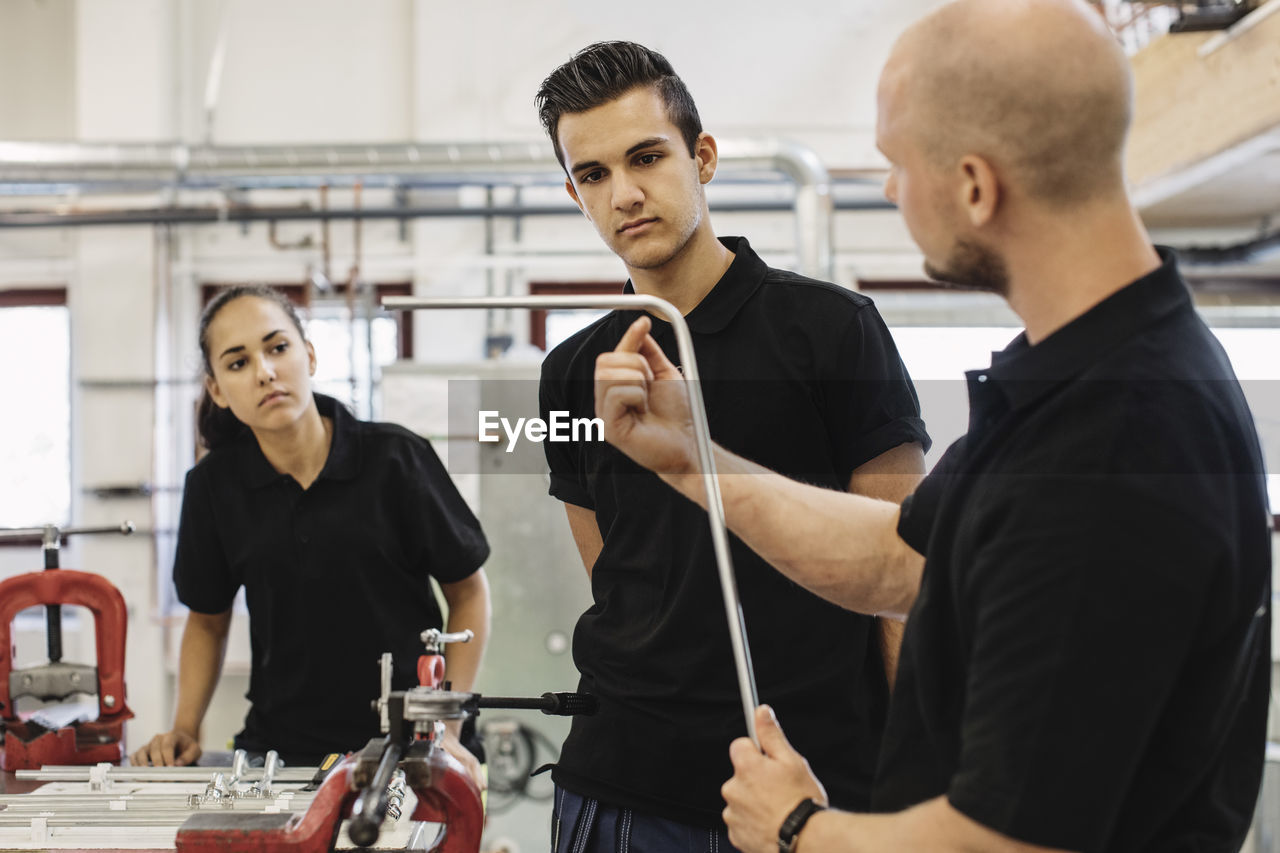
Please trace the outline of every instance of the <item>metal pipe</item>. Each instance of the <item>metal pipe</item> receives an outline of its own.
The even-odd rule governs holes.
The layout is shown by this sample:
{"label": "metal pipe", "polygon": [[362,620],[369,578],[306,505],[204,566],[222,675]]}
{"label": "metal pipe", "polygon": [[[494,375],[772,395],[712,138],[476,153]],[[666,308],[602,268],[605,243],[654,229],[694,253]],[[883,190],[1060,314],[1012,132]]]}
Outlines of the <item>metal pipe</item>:
{"label": "metal pipe", "polygon": [[[497,143],[256,146],[227,146],[168,144],[103,144],[0,141],[0,193],[17,194],[100,190],[112,192],[205,189],[292,188],[326,186],[455,186],[463,184],[557,185],[565,175],[546,143]],[[795,210],[799,272],[821,278],[831,278],[832,209],[830,176],[813,150],[788,140],[770,139],[727,139],[719,141],[719,166],[726,177],[785,175],[796,184]]]}
{"label": "metal pipe", "polygon": [[[517,205],[497,205],[490,207],[474,207],[457,205],[342,208],[316,209],[303,206],[287,207],[252,207],[176,206],[141,208],[117,208],[64,212],[36,210],[0,211],[0,228],[50,228],[133,225],[187,224],[191,225],[260,222],[355,220],[407,220],[421,218],[448,217],[464,218],[477,217],[581,216],[577,207],[556,204],[531,206]],[[761,213],[794,211],[797,205],[783,201],[763,200],[711,203],[710,210],[717,213]],[[835,211],[894,210],[894,206],[884,201],[872,200],[840,200],[831,205]],[[277,245],[281,249],[311,248],[309,238],[297,244]]]}
{"label": "metal pipe", "polygon": [[1199,245],[1175,246],[1174,251],[1180,264],[1190,266],[1201,265],[1205,266],[1254,263],[1266,260],[1272,256],[1280,254],[1280,228],[1237,243],[1222,245]]}
{"label": "metal pipe", "polygon": [[[148,793],[135,791],[131,793],[118,793],[96,792],[47,794],[33,793],[0,796],[0,806],[6,806],[0,814],[10,814],[20,810],[43,809],[52,806],[73,806],[77,808],[91,808],[97,806],[110,809],[112,803],[125,803],[115,808],[126,808],[131,804],[166,806],[171,803],[189,807],[189,793]],[[288,791],[269,796],[247,796],[243,795],[225,798],[250,805],[269,806],[281,801],[293,802],[308,802],[315,796],[314,792]]]}
{"label": "metal pipe", "polygon": [[833,214],[832,183],[829,173],[813,150],[793,142],[777,139],[759,140],[727,140],[717,145],[721,159],[742,167],[753,164],[762,169],[775,168],[787,174],[796,184],[795,211],[798,271],[808,276],[828,281],[834,279],[833,254]]}
{"label": "metal pipe", "polygon": [[[99,143],[0,141],[0,187],[43,188],[98,185],[139,189],[237,189],[331,186],[453,186],[461,180],[468,184],[561,185],[566,175],[545,142],[402,143],[229,146],[147,143],[103,144]],[[738,176],[753,172],[755,178],[782,173],[798,182],[827,182],[826,172],[813,152],[800,144],[776,138],[719,140],[719,167]]]}
{"label": "metal pipe", "polygon": [[[206,782],[217,772],[230,770],[225,768],[191,766],[181,767],[112,767],[107,768],[106,779],[111,782]],[[39,770],[16,770],[16,779],[49,782],[89,782],[91,772],[96,768],[76,766],[48,766]],[[277,770],[274,781],[278,783],[297,782],[309,782],[315,774],[317,767],[284,767]],[[262,776],[262,768],[248,768],[241,781],[249,781]]]}
{"label": "metal pipe", "polygon": [[201,811],[235,810],[251,812],[276,811],[304,811],[314,798],[310,797],[288,798],[269,798],[225,797],[194,806],[187,796],[171,796],[165,799],[114,798],[92,802],[88,801],[62,800],[54,802],[43,802],[53,798],[27,795],[32,802],[7,804],[0,813],[0,817],[21,820],[36,816],[58,816],[58,812],[77,819],[115,815],[138,817],[149,814],[171,814],[180,821],[191,814]]}
{"label": "metal pipe", "polygon": [[636,309],[645,310],[669,322],[674,329],[683,375],[688,382],[691,414],[708,506],[713,547],[717,564],[747,732],[758,748],[759,742],[754,721],[754,711],[759,702],[743,615],[733,571],[723,504],[715,467],[709,428],[691,336],[685,319],[672,304],[657,297],[636,294],[613,296],[569,296],[461,298],[386,297],[382,304],[390,310],[489,309],[533,308],[544,309]]}
{"label": "metal pipe", "polygon": [[[202,811],[236,810],[235,806],[219,806],[209,809],[189,809],[185,811],[151,811],[144,813],[115,812],[110,815],[35,815],[6,817],[0,812],[0,827],[9,828],[30,826],[34,820],[43,821],[46,827],[56,828],[107,827],[153,827],[181,826],[192,814]],[[5,850],[16,849],[5,845]],[[19,850],[32,848],[17,847]]]}

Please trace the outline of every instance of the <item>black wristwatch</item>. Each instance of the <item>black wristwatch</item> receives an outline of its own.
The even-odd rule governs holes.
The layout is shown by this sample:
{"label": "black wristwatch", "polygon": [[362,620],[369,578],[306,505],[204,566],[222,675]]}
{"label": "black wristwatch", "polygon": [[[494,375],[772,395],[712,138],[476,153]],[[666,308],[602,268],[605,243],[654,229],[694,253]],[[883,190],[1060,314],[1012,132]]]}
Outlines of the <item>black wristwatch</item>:
{"label": "black wristwatch", "polygon": [[778,835],[778,844],[780,853],[793,853],[796,841],[805,824],[813,814],[827,808],[810,798],[804,798],[791,812],[782,823]]}

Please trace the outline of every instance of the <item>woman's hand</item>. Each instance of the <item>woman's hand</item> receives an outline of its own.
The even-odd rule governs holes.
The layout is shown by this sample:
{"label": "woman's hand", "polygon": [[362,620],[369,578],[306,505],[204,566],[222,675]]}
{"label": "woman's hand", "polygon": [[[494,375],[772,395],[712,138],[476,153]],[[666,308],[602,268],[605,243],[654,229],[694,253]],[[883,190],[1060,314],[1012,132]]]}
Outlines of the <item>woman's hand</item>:
{"label": "woman's hand", "polygon": [[179,729],[155,735],[149,743],[131,754],[130,763],[135,766],[183,766],[194,764],[202,753],[198,740],[192,733]]}

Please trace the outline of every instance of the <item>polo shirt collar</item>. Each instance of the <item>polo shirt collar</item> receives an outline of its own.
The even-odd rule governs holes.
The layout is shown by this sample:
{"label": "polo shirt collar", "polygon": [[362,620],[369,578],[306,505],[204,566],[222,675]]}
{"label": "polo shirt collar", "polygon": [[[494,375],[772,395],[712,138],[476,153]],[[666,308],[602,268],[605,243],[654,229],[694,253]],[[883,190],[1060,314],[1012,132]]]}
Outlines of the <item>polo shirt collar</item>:
{"label": "polo shirt collar", "polygon": [[1179,274],[1172,249],[1156,247],[1162,262],[1158,268],[1121,289],[1034,346],[1029,345],[1024,331],[1003,351],[993,353],[991,368],[967,372],[971,396],[976,404],[978,395],[984,396],[997,388],[1014,410],[1029,406],[1055,386],[1083,374],[1113,349],[1127,342],[1166,316],[1180,310],[1192,310],[1191,294]]}
{"label": "polo shirt collar", "polygon": [[[356,430],[356,421],[346,407],[333,398],[316,392],[314,396],[320,415],[330,417],[334,426],[329,453],[324,466],[317,479],[348,480],[355,478],[359,470],[359,436]],[[265,457],[251,431],[246,428],[238,439],[242,479],[249,488],[262,488],[285,476],[275,470]]]}
{"label": "polo shirt collar", "polygon": [[328,459],[318,478],[341,480],[355,479],[359,469],[360,444],[355,419],[345,405],[339,403],[336,399],[320,394],[314,394],[321,416],[329,416],[333,422],[333,434]]}
{"label": "polo shirt collar", "polygon": [[[761,285],[769,268],[751,248],[745,237],[720,237],[720,242],[736,256],[722,277],[695,308],[684,318],[692,332],[700,334],[714,334],[726,328],[734,317]],[[619,312],[625,325],[629,325],[640,313],[633,311]],[[636,290],[629,279],[624,286],[624,294],[634,294]],[[655,318],[656,323],[666,323],[662,319]]]}

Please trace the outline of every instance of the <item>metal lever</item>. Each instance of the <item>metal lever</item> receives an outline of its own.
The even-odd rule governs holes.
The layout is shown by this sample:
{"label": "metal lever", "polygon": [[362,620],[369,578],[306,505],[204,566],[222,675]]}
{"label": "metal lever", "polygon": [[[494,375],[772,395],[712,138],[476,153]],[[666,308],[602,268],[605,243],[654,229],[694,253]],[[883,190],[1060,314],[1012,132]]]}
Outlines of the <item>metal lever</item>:
{"label": "metal lever", "polygon": [[227,783],[227,788],[230,796],[234,797],[238,796],[236,787],[245,773],[248,767],[248,760],[247,751],[243,749],[238,749],[233,752],[230,777]]}
{"label": "metal lever", "polygon": [[388,737],[377,769],[368,786],[362,790],[352,807],[352,813],[348,827],[348,834],[352,842],[361,847],[368,847],[377,841],[383,820],[387,813],[389,802],[388,788],[404,751],[403,743]]}
{"label": "metal lever", "polygon": [[250,786],[247,796],[252,797],[269,797],[273,796],[272,786],[279,767],[279,756],[276,750],[271,750],[266,753],[261,777]]}
{"label": "metal lever", "polygon": [[460,632],[446,633],[432,627],[422,632],[420,639],[425,644],[427,652],[431,654],[439,654],[443,645],[455,643],[463,643],[470,642],[474,637],[474,632],[467,628]]}
{"label": "metal lever", "polygon": [[382,741],[380,757],[376,770],[366,786],[362,788],[352,807],[351,817],[348,826],[348,834],[352,842],[360,847],[368,847],[377,841],[382,823],[387,813],[389,802],[388,788],[400,761],[404,757],[407,745],[405,719],[404,694],[396,693],[388,698],[390,725],[389,732]]}
{"label": "metal lever", "polygon": [[47,541],[47,537],[54,536],[56,542],[71,535],[118,533],[124,535],[128,535],[136,531],[135,525],[130,521],[124,521],[117,525],[58,528],[56,525],[46,525],[38,527],[20,528],[8,528],[0,529],[0,540],[27,539],[38,536],[42,538],[42,543]]}

